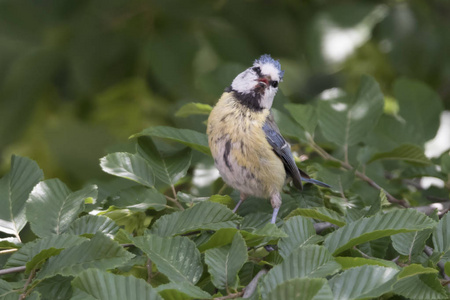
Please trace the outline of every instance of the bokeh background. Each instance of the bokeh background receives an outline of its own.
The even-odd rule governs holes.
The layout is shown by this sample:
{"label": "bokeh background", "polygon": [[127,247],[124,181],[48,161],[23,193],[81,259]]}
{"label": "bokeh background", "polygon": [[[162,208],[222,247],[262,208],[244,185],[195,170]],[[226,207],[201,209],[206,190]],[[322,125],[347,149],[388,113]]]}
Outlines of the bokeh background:
{"label": "bokeh background", "polygon": [[[127,137],[151,125],[168,125],[204,131],[204,126],[198,119],[173,117],[177,109],[188,102],[215,103],[223,90],[239,72],[246,68],[261,54],[268,53],[279,60],[286,71],[279,102],[288,101],[299,103],[309,102],[326,89],[338,87],[351,91],[355,90],[362,74],[370,74],[379,82],[388,103],[396,104],[391,92],[393,80],[403,76],[425,82],[440,95],[445,109],[450,110],[450,2],[446,0],[376,1],[296,0],[264,1],[220,0],[216,1],[156,0],[96,0],[36,1],[0,0],[0,176],[8,171],[11,153],[36,159],[47,178],[59,177],[72,188],[79,188],[83,183],[105,177],[98,164],[99,158],[112,151],[133,151],[133,144]],[[443,140],[450,140],[450,132]]]}

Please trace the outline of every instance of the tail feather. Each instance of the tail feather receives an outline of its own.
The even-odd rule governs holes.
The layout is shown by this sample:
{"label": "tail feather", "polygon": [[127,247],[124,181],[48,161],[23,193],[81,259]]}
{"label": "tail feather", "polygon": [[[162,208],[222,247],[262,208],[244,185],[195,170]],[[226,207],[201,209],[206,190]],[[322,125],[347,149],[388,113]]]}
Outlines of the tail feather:
{"label": "tail feather", "polygon": [[306,178],[302,177],[301,180],[308,183],[315,184],[322,187],[331,188],[331,186],[327,184],[317,180],[309,178]]}

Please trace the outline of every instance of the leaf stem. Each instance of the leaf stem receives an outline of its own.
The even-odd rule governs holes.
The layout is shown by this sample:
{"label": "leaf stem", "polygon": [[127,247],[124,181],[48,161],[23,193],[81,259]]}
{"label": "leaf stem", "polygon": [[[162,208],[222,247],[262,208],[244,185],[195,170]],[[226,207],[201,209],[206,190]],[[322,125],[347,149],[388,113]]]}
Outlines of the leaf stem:
{"label": "leaf stem", "polygon": [[243,291],[239,292],[231,294],[225,295],[227,296],[213,298],[213,300],[219,300],[234,299],[239,297],[243,295]]}
{"label": "leaf stem", "polygon": [[227,188],[227,184],[225,182],[224,184],[218,192],[219,195],[223,195],[222,194],[225,190]]}
{"label": "leaf stem", "polygon": [[170,197],[170,196],[165,195],[165,198],[173,203],[179,208],[181,209],[179,210],[184,210],[184,207],[180,204],[178,200]]}
{"label": "leaf stem", "polygon": [[152,271],[152,261],[148,258],[146,266],[147,268],[147,272],[148,276],[147,281],[150,285],[151,281],[151,280],[153,276]]}
{"label": "leaf stem", "polygon": [[261,269],[255,276],[251,281],[244,289],[243,298],[249,298],[255,291],[256,290],[259,278],[266,274],[269,271],[266,269]]}
{"label": "leaf stem", "polygon": [[32,290],[33,289],[29,289],[27,292],[27,289],[29,285],[32,281],[36,273],[36,271],[34,268],[30,273],[30,274],[25,284],[23,289],[23,293],[20,295],[19,300],[22,300],[26,298]]}

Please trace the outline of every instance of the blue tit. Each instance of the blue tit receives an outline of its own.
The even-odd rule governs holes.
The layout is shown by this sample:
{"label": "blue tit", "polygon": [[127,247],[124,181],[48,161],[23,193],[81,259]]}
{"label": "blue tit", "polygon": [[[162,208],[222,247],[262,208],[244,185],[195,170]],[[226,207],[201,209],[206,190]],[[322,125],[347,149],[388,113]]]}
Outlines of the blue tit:
{"label": "blue tit", "polygon": [[232,81],[231,86],[227,87],[208,118],[207,132],[210,149],[216,166],[226,184],[240,191],[240,199],[233,211],[235,212],[245,199],[250,195],[262,198],[270,198],[273,211],[271,222],[275,223],[281,203],[281,191],[287,179],[291,178],[295,187],[302,191],[302,180],[326,187],[330,187],[319,181],[312,179],[304,172],[299,169],[296,165],[289,145],[280,133],[271,112],[271,107],[284,73],[281,69],[280,63],[269,55],[262,55],[252,66],[241,73]]}

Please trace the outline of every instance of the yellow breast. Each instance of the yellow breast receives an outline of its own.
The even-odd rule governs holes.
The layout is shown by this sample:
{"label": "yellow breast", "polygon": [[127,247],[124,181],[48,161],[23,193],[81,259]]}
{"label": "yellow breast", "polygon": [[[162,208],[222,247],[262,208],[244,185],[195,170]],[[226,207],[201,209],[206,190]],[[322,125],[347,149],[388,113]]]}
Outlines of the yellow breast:
{"label": "yellow breast", "polygon": [[209,116],[207,130],[210,148],[216,164],[225,182],[244,193],[261,197],[268,197],[282,189],[286,176],[285,170],[282,161],[273,151],[266,139],[265,134],[262,128],[270,112],[267,108],[260,111],[252,110],[241,104],[233,98],[231,93],[224,93]]}

